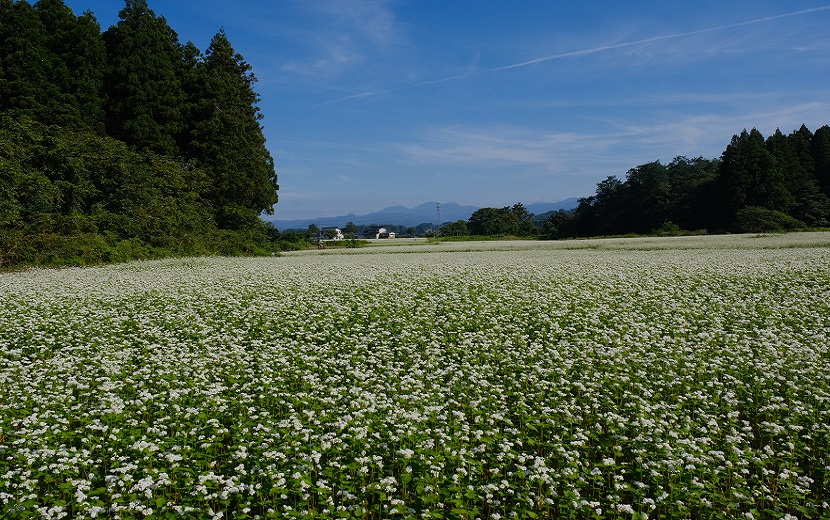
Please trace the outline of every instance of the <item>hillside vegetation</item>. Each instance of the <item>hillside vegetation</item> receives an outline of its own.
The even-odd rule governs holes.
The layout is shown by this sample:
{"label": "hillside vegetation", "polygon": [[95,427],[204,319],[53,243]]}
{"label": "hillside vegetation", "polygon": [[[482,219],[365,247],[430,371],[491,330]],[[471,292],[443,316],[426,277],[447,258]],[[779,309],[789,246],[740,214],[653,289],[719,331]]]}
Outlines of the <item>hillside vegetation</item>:
{"label": "hillside vegetation", "polygon": [[669,235],[737,232],[758,232],[827,227],[830,222],[830,127],[826,125],[813,132],[803,125],[787,136],[779,130],[766,138],[756,129],[735,134],[719,159],[677,157],[667,164],[656,161],[630,168],[622,179],[612,175],[598,183],[595,194],[581,199],[574,211],[562,210],[541,215],[532,215],[520,204],[502,208],[482,208],[474,212],[469,219],[444,224],[440,229],[443,236],[518,236],[554,239],[622,235]]}
{"label": "hillside vegetation", "polygon": [[223,30],[216,33],[204,54],[191,43],[181,44],[175,31],[148,7],[146,0],[127,0],[118,23],[103,32],[91,11],[77,17],[61,0],[40,0],[33,5],[23,1],[0,0],[0,262],[0,266],[84,264],[174,255],[264,253],[274,251],[276,231],[258,218],[262,212],[273,212],[278,188],[273,160],[265,146],[252,67],[235,51]]}

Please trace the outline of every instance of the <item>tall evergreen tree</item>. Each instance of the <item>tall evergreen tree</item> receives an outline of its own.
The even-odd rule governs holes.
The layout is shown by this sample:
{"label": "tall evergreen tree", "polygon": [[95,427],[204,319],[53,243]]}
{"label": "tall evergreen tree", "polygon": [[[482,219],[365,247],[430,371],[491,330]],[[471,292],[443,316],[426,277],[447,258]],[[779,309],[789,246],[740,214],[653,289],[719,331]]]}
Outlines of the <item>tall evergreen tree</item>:
{"label": "tall evergreen tree", "polygon": [[61,94],[57,86],[49,81],[49,65],[52,61],[46,46],[46,31],[33,6],[26,1],[0,0],[0,111],[15,117],[24,116],[47,122],[52,112],[51,102]]}
{"label": "tall evergreen tree", "polygon": [[103,77],[106,55],[99,24],[90,11],[77,18],[70,8],[66,6],[62,0],[39,0],[34,6],[45,30],[45,46],[48,52],[48,82],[52,84],[56,93],[49,103],[53,123],[63,126],[89,128],[103,132],[103,101],[102,97]]}
{"label": "tall evergreen tree", "polygon": [[792,198],[792,203],[788,209],[788,213],[793,217],[809,225],[824,217],[827,211],[827,197],[820,193],[815,175],[815,163],[810,151],[810,141],[813,135],[803,124],[800,129],[785,137],[778,129],[772,136],[767,138],[766,147],[775,158],[784,175],[784,183]]}
{"label": "tall evergreen tree", "polygon": [[811,154],[814,160],[816,178],[820,189],[823,194],[830,197],[830,126],[825,125],[816,130],[811,140]]}
{"label": "tall evergreen tree", "polygon": [[207,51],[194,93],[194,110],[189,151],[201,167],[211,175],[212,187],[207,195],[217,209],[218,223],[225,227],[235,227],[248,224],[263,211],[270,212],[277,201],[277,180],[272,157],[265,147],[265,139],[259,122],[262,116],[257,105],[259,99],[253,88],[256,79],[249,64],[234,50],[223,29],[214,36]]}
{"label": "tall evergreen tree", "polygon": [[182,106],[182,116],[185,123],[183,130],[179,135],[178,148],[183,158],[194,159],[197,153],[192,146],[192,136],[196,119],[198,115],[197,106],[199,98],[203,89],[203,83],[205,74],[203,61],[205,56],[192,41],[188,41],[182,48],[182,60],[180,70],[181,83],[185,96],[185,101]]}
{"label": "tall evergreen tree", "polygon": [[106,88],[106,125],[108,134],[138,148],[170,156],[179,156],[178,142],[184,127],[182,116],[185,99],[180,76],[183,53],[176,34],[163,17],[157,16],[149,7],[146,0],[126,0],[126,7],[119,12],[120,21],[104,33],[108,63],[105,80]]}
{"label": "tall evergreen tree", "polygon": [[753,128],[750,132],[744,131],[739,135],[735,135],[723,154],[720,171],[720,176],[723,186],[727,213],[726,217],[729,221],[739,209],[750,206],[785,212],[789,210],[793,203],[792,197],[786,186],[784,172],[773,155],[766,149],[764,137],[758,130]]}

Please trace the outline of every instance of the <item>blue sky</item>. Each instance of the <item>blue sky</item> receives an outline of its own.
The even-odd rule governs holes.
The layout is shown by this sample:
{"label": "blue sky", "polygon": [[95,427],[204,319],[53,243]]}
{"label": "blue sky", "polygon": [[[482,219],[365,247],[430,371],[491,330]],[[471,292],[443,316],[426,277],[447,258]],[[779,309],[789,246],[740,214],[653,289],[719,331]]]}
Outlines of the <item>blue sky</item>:
{"label": "blue sky", "polygon": [[[281,190],[274,218],[287,219],[366,213],[394,205],[414,206],[427,200],[495,207],[592,195],[598,182],[612,174],[623,179],[628,168],[658,159],[666,163],[676,156],[718,158],[734,133],[754,127],[767,136],[779,128],[786,134],[805,124],[812,130],[830,123],[830,2],[801,0],[604,1],[583,2],[466,0],[200,0],[149,0],[150,8],[165,17],[182,42],[192,41],[203,51],[222,26],[234,47],[254,67],[268,148],[275,159]],[[117,22],[123,2],[111,0],[65,0],[77,14],[91,8],[104,29]]]}

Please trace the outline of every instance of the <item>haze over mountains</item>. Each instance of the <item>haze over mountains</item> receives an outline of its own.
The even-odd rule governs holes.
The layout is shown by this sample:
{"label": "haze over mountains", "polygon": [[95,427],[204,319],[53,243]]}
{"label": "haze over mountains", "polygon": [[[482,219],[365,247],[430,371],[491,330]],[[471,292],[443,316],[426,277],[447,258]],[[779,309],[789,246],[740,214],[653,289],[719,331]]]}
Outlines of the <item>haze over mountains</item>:
{"label": "haze over mountains", "polygon": [[[412,208],[401,206],[393,206],[377,211],[361,215],[351,214],[332,217],[323,217],[307,219],[282,220],[263,217],[268,221],[272,222],[276,228],[282,231],[290,229],[307,229],[309,225],[314,224],[321,228],[328,227],[341,227],[350,221],[357,225],[377,225],[386,226],[397,225],[413,227],[423,223],[438,223],[438,202],[426,202]],[[454,222],[460,220],[467,220],[480,207],[468,205],[463,205],[453,202],[440,203],[440,217],[441,223]],[[562,209],[567,210],[577,208],[578,198],[570,198],[561,201],[553,202],[539,202],[525,205],[526,209],[533,214],[537,215]]]}

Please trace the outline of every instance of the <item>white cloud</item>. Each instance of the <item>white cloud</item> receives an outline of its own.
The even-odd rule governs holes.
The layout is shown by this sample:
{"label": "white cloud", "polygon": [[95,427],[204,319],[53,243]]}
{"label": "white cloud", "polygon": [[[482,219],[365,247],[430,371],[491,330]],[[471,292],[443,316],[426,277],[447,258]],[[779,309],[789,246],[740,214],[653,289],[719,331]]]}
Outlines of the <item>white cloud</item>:
{"label": "white cloud", "polygon": [[383,45],[391,44],[399,40],[401,32],[393,13],[388,7],[388,2],[383,0],[317,0],[313,1],[303,1],[296,3],[300,8],[311,14],[328,27],[358,34],[364,39]]}
{"label": "white cloud", "polygon": [[[676,32],[597,45],[540,56],[530,59],[484,69],[468,70],[460,74],[444,76],[436,79],[418,81],[401,87],[368,89],[358,93],[323,102],[319,106],[355,99],[380,95],[493,73],[511,71],[547,62],[605,54],[615,50],[616,61],[609,62],[611,66],[641,66],[658,60],[662,63],[687,63],[691,61],[704,61],[716,55],[732,55],[757,52],[763,48],[781,49],[785,42],[775,39],[782,31],[778,26],[772,31],[764,31],[762,35],[755,33],[741,33],[738,29],[764,25],[784,19],[813,16],[817,13],[830,10],[830,5],[812,8],[687,31]],[[618,59],[621,51],[633,61],[622,62]],[[368,0],[357,4],[376,4]],[[334,10],[338,12],[346,8],[341,6]],[[790,32],[798,30],[790,28]]]}
{"label": "white cloud", "polygon": [[439,167],[450,165],[469,167],[476,165],[482,169],[503,168],[511,166],[521,169],[532,167],[554,174],[577,173],[615,166],[624,169],[610,174],[623,174],[628,168],[657,159],[669,160],[678,155],[718,157],[733,136],[744,128],[757,128],[768,136],[778,127],[786,134],[805,124],[812,130],[825,123],[819,119],[830,112],[830,101],[803,102],[747,105],[731,110],[717,110],[672,114],[667,112],[635,120],[625,116],[608,116],[601,120],[597,119],[592,131],[567,131],[500,125],[473,128],[458,126],[433,129],[422,133],[421,138],[391,146],[410,160]]}
{"label": "white cloud", "polygon": [[565,173],[584,169],[586,165],[606,162],[604,155],[618,143],[622,136],[613,134],[545,131],[520,127],[500,125],[473,129],[459,127],[443,128],[430,131],[420,139],[407,143],[401,143],[395,146],[402,154],[417,162],[443,167],[462,164],[470,172],[470,166],[477,166],[484,170],[515,167],[524,171],[529,168],[538,172]]}
{"label": "white cloud", "polygon": [[384,0],[320,0],[311,2],[302,1],[295,4],[298,10],[305,13],[312,21],[305,20],[302,30],[295,30],[292,37],[295,43],[307,48],[308,57],[304,60],[294,60],[284,65],[283,70],[296,73],[332,76],[351,70],[356,66],[364,64],[390,49],[394,49],[402,43],[405,32],[398,22]]}

